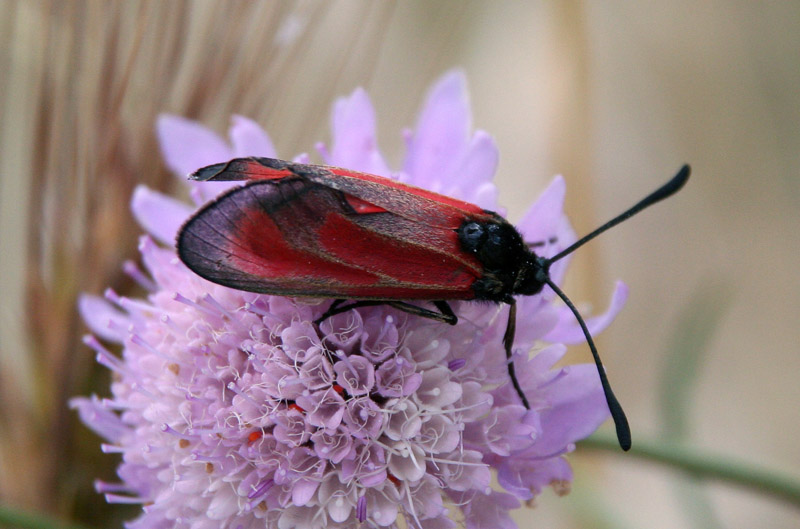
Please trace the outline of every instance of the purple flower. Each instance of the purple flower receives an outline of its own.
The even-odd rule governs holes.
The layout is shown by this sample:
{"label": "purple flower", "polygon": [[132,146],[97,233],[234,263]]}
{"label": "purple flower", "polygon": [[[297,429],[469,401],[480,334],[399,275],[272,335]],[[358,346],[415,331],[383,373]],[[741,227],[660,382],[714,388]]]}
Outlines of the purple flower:
{"label": "purple flower", "polygon": [[[101,363],[113,371],[112,398],[75,398],[72,403],[85,423],[105,439],[104,451],[122,453],[118,483],[97,483],[109,502],[141,503],[142,511],[129,528],[273,527],[277,529],[369,526],[395,527],[400,516],[410,528],[446,529],[462,516],[468,528],[514,528],[508,512],[549,485],[567,491],[572,472],[563,456],[608,417],[605,401],[592,364],[553,368],[568,344],[584,340],[573,318],[546,287],[541,294],[520,299],[514,359],[518,376],[533,409],[525,410],[509,383],[502,342],[508,307],[465,302],[452,304],[460,323],[451,327],[380,306],[345,312],[314,326],[328,303],[241,292],[210,283],[193,274],[177,258],[172,246],[177,230],[194,208],[141,186],[133,195],[132,211],[147,233],[139,246],[147,274],[129,263],[125,268],[148,292],[144,299],[124,298],[108,290],[105,299],[87,295],[79,300],[83,317],[96,336],[123,346],[120,358],[93,336],[85,339]],[[453,71],[434,84],[413,132],[407,134],[408,154],[400,172],[391,172],[376,145],[374,112],[366,93],[361,89],[334,104],[332,147],[318,146],[325,163],[389,176],[496,209],[496,190],[491,181],[499,155],[490,135],[473,131],[464,76]],[[166,162],[180,177],[204,165],[246,155],[276,156],[269,136],[250,120],[234,117],[228,143],[200,125],[177,117],[163,115],[157,126]],[[562,211],[565,183],[557,177],[517,225],[528,241],[555,241],[540,248],[543,255],[554,255],[576,239]],[[625,302],[626,288],[619,283],[607,314],[587,320],[595,334],[608,325]],[[189,183],[196,206],[232,184]],[[568,259],[554,263],[551,272],[555,282],[562,280]],[[490,490],[492,468],[505,492]]]}

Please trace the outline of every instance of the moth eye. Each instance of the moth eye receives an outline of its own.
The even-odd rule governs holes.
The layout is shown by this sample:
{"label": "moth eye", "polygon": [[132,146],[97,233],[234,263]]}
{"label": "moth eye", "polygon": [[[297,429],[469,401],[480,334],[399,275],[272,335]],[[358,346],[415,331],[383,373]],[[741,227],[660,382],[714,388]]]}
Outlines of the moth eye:
{"label": "moth eye", "polygon": [[467,238],[473,239],[478,238],[484,233],[484,229],[481,225],[475,222],[471,222],[466,225],[464,229],[464,233]]}
{"label": "moth eye", "polygon": [[487,237],[485,245],[487,250],[491,252],[501,252],[504,254],[508,252],[511,241],[501,226],[496,224],[488,225],[487,233]]}
{"label": "moth eye", "polygon": [[479,222],[468,222],[461,227],[459,237],[465,249],[473,252],[477,251],[481,245],[481,243],[485,236],[485,229]]}
{"label": "moth eye", "polygon": [[488,243],[492,245],[498,245],[501,240],[501,231],[500,226],[496,224],[488,225]]}

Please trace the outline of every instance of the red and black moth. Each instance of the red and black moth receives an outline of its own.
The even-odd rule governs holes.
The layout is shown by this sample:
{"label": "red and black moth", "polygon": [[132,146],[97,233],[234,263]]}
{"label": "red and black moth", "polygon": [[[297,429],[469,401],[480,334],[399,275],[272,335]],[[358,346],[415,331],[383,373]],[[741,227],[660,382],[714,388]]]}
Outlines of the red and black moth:
{"label": "red and black moth", "polygon": [[[189,178],[202,181],[247,180],[243,186],[230,190],[200,209],[182,226],[177,239],[178,256],[191,270],[210,281],[236,289],[274,295],[336,299],[320,320],[358,307],[385,304],[405,312],[455,325],[459,320],[447,302],[454,300],[478,300],[509,304],[509,318],[503,340],[512,384],[526,408],[530,408],[515,375],[511,354],[515,332],[516,308],[514,295],[536,295],[547,285],[568,305],[582,328],[592,352],[621,447],[626,451],[631,445],[630,429],[624,413],[611,389],[591,335],[574,305],[550,278],[549,266],[596,236],[647,207],[677,192],[689,178],[690,168],[686,164],[669,182],[617,217],[549,259],[538,256],[512,225],[499,215],[475,205],[378,176],[330,166],[302,164],[267,158],[241,158],[199,169]],[[413,302],[431,302],[436,310],[419,306]]]}

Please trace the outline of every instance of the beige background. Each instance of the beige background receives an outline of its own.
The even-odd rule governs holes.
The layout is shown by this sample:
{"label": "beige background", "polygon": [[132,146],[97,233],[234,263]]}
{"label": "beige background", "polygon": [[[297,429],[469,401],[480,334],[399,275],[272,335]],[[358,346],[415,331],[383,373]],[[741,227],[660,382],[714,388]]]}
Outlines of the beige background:
{"label": "beige background", "polygon": [[[174,185],[159,158],[153,131],[154,116],[165,111],[194,117],[224,133],[230,113],[249,115],[265,126],[286,158],[328,138],[327,115],[333,99],[363,85],[373,98],[379,119],[381,148],[396,165],[403,153],[399,129],[412,124],[428,84],[453,65],[463,67],[469,79],[476,127],[489,131],[499,143],[501,161],[497,181],[511,220],[517,218],[555,172],[564,174],[568,183],[567,210],[579,232],[586,232],[657,186],[685,161],[693,164],[694,178],[683,192],[581,250],[566,287],[573,298],[603,306],[617,277],[631,286],[629,306],[599,341],[614,386],[630,417],[635,440],[665,437],[658,385],[670,352],[693,351],[675,340],[676,327],[688,333],[690,346],[708,334],[704,357],[679,380],[699,380],[690,397],[687,440],[693,445],[800,476],[800,451],[797,446],[800,357],[800,281],[797,270],[800,246],[800,6],[797,2],[463,2],[45,2],[0,0],[0,382],[0,494],[3,500],[100,525],[112,515],[89,487],[95,473],[111,478],[113,459],[96,451],[97,440],[78,425],[63,403],[68,396],[102,389],[108,380],[79,341],[84,330],[74,312],[74,296],[81,291],[101,292],[107,284],[127,293],[132,287],[118,271],[122,260],[135,257],[136,230],[126,210],[130,191],[139,181],[168,190]],[[546,493],[536,509],[517,512],[521,527],[799,527],[798,512],[776,501],[715,484],[706,488],[708,502],[675,473],[612,452],[575,457],[577,477],[574,493],[564,500]],[[585,348],[576,348],[574,359],[587,360]]]}

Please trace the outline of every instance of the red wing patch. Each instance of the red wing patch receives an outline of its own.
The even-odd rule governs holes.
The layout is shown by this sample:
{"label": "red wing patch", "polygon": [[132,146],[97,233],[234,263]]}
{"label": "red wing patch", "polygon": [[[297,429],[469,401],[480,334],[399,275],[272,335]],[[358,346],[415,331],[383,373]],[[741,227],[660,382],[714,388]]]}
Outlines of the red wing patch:
{"label": "red wing patch", "polygon": [[330,187],[292,173],[278,178],[262,179],[230,191],[202,209],[185,224],[178,237],[178,250],[181,258],[192,270],[211,281],[238,289],[280,295],[369,299],[472,299],[472,285],[482,272],[482,267],[475,259],[462,251],[455,230],[427,225],[382,209],[365,212],[353,206],[350,197]]}
{"label": "red wing patch", "polygon": [[354,183],[357,187],[359,181],[363,181],[370,182],[391,188],[429,200],[441,205],[445,205],[459,210],[465,213],[478,214],[484,213],[482,209],[473,204],[400,182],[383,177],[367,173],[363,173],[341,168],[328,166],[319,166],[337,176],[346,178],[349,183],[343,191],[353,191],[349,189]]}
{"label": "red wing patch", "polygon": [[204,181],[228,181],[251,180],[274,180],[296,175],[288,167],[290,162],[277,161],[282,163],[270,165],[257,162],[262,158],[237,158],[224,163],[215,164],[201,168],[190,176],[191,180]]}
{"label": "red wing patch", "polygon": [[466,217],[487,220],[494,216],[476,205],[379,176],[330,166],[301,164],[268,158],[240,158],[200,169],[191,177],[197,180],[278,180],[294,176],[343,192],[353,208],[360,213],[374,213],[385,211],[428,226],[436,226],[457,229]]}
{"label": "red wing patch", "polygon": [[345,198],[350,206],[354,209],[356,213],[360,214],[379,213],[386,212],[385,209],[360,199],[350,195],[345,195]]}

